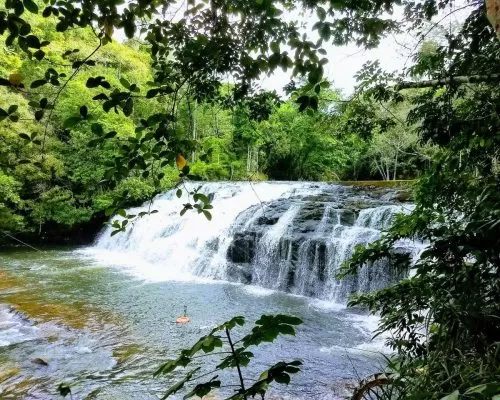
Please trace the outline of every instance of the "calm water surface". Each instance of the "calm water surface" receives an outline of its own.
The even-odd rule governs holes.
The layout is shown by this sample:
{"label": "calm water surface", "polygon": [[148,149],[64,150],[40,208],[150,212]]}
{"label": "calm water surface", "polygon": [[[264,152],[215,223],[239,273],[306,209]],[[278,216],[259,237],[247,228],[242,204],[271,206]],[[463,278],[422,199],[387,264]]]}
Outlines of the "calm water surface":
{"label": "calm water surface", "polygon": [[[291,385],[274,387],[269,398],[325,400],[342,398],[347,387],[361,377],[377,371],[381,364],[381,342],[370,342],[371,332],[377,320],[357,312],[346,310],[343,306],[271,291],[261,288],[213,281],[163,282],[148,282],[117,267],[106,265],[80,249],[59,249],[39,251],[0,251],[0,365],[0,399],[57,399],[57,384],[65,382],[71,385],[74,399],[157,399],[163,395],[170,384],[183,375],[181,370],[171,377],[152,378],[153,371],[166,359],[176,356],[179,349],[189,346],[216,325],[236,315],[245,315],[249,326],[263,313],[285,313],[295,315],[305,320],[295,337],[285,337],[272,344],[252,350],[257,356],[245,373],[255,379],[262,370],[279,360],[301,359],[304,364],[303,372],[293,377]],[[192,323],[179,327],[174,322],[186,304]],[[48,367],[33,362],[36,358],[47,360]],[[12,313],[10,306],[21,313]],[[246,332],[244,327],[235,336]],[[222,398],[220,393],[212,399]]]}

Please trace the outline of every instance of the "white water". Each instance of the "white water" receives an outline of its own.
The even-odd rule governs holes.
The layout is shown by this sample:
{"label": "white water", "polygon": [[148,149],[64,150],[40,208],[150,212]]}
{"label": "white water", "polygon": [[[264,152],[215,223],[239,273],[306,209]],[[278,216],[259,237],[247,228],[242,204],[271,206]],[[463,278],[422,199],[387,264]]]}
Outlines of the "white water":
{"label": "white water", "polygon": [[14,314],[8,306],[4,304],[0,304],[0,348],[14,344],[21,343],[30,340],[35,340],[38,336],[38,328],[32,325],[27,321],[23,320],[20,316]]}
{"label": "white water", "polygon": [[[128,214],[137,214],[142,211],[155,210],[159,212],[143,217],[124,233],[111,237],[112,227],[105,229],[100,235],[93,250],[97,257],[115,265],[119,265],[130,269],[133,274],[137,274],[146,279],[155,281],[174,280],[191,280],[195,278],[198,265],[202,256],[214,256],[214,251],[210,249],[210,244],[219,240],[230,239],[231,226],[238,214],[253,205],[259,204],[259,198],[263,202],[290,195],[301,188],[299,184],[274,184],[260,183],[254,185],[258,191],[258,199],[251,186],[232,183],[214,183],[204,186],[203,194],[214,194],[214,208],[211,212],[213,217],[211,221],[193,211],[182,216],[178,214],[188,200],[185,191],[179,200],[175,195],[175,191],[170,191],[155,198],[153,204],[127,210]],[[217,270],[207,273],[210,278],[222,278]],[[196,185],[189,185],[191,190]]]}
{"label": "white water", "polygon": [[[204,183],[200,192],[213,197],[212,222],[192,210],[181,217],[179,213],[187,199],[185,195],[179,200],[173,190],[159,196],[149,205],[128,210],[129,215],[152,209],[159,212],[140,219],[124,233],[111,236],[112,228],[105,229],[89,252],[99,260],[126,270],[133,275],[152,281],[185,280],[228,280],[251,283],[260,287],[342,303],[351,293],[368,291],[380,288],[399,278],[393,274],[388,266],[379,264],[361,268],[357,277],[340,281],[335,276],[354,251],[356,246],[368,244],[379,238],[382,230],[388,227],[397,213],[409,213],[412,206],[374,200],[366,193],[361,194],[343,186],[311,183]],[[406,241],[399,246],[412,255],[418,252],[418,244]],[[345,202],[354,200],[369,206],[358,211],[345,207]],[[235,251],[242,253],[236,261],[229,254]]]}

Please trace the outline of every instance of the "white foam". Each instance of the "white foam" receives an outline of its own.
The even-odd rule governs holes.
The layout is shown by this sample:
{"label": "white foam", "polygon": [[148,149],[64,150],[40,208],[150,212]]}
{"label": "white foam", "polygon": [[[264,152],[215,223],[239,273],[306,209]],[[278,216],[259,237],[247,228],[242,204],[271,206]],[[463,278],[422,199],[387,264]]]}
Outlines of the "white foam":
{"label": "white foam", "polygon": [[379,334],[377,337],[373,338],[378,327],[380,319],[378,315],[370,315],[348,314],[347,319],[353,321],[353,326],[359,330],[364,334],[371,338],[366,342],[357,346],[356,345],[356,349],[363,351],[368,351],[384,353],[389,353],[392,351],[385,344],[387,338],[387,334]]}
{"label": "white foam", "polygon": [[[142,279],[153,281],[200,281],[198,275],[215,279],[225,278],[224,269],[225,257],[214,263],[207,263],[218,253],[209,248],[219,247],[220,252],[224,253],[224,238],[228,237],[232,224],[239,213],[258,203],[292,195],[294,189],[299,189],[301,185],[297,183],[278,184],[260,183],[251,185],[247,183],[226,183],[205,183],[200,191],[207,195],[214,194],[214,207],[211,211],[213,217],[211,222],[192,210],[181,217],[179,213],[187,199],[184,194],[180,200],[175,195],[175,191],[170,191],[157,197],[150,207],[149,203],[141,207],[129,209],[127,213],[138,215],[141,211],[155,210],[159,212],[139,219],[123,233],[111,236],[113,228],[109,227],[102,232],[94,247],[84,250],[87,255],[92,255],[96,260],[116,267],[120,266]],[[200,274],[200,263],[204,269]],[[113,221],[122,217],[112,217]]]}
{"label": "white foam", "polygon": [[310,301],[309,305],[310,307],[320,311],[330,312],[333,311],[341,311],[346,309],[346,305],[342,304],[332,301],[316,299]]}
{"label": "white foam", "polygon": [[277,292],[276,291],[271,289],[270,289],[259,286],[251,285],[245,285],[244,287],[243,285],[243,290],[247,293],[257,297],[262,297],[271,295]]}

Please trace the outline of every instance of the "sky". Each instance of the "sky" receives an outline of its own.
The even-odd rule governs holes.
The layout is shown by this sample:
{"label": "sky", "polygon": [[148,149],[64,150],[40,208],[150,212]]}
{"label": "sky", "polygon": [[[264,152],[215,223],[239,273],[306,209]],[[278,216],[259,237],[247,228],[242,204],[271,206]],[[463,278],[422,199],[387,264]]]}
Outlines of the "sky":
{"label": "sky", "polygon": [[[328,53],[325,57],[329,59],[328,63],[325,67],[325,78],[329,80],[334,88],[340,89],[343,94],[347,96],[353,92],[356,84],[355,75],[367,61],[379,60],[382,68],[389,71],[400,70],[402,69],[408,57],[409,51],[399,45],[391,36],[383,40],[377,48],[368,50],[351,45],[339,47],[331,46],[324,46]],[[271,77],[264,77],[261,83],[262,87],[268,90],[275,90],[279,93],[282,93],[282,89],[290,80],[288,72],[287,74],[278,69]]]}

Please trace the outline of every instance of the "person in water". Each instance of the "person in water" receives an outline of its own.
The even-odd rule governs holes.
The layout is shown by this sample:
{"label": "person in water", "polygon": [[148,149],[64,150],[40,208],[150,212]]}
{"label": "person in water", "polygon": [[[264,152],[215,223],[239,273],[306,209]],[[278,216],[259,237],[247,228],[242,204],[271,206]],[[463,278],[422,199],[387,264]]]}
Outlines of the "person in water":
{"label": "person in water", "polygon": [[190,322],[190,318],[187,315],[187,307],[188,306],[184,305],[184,314],[176,319],[176,323],[181,324],[189,323]]}

